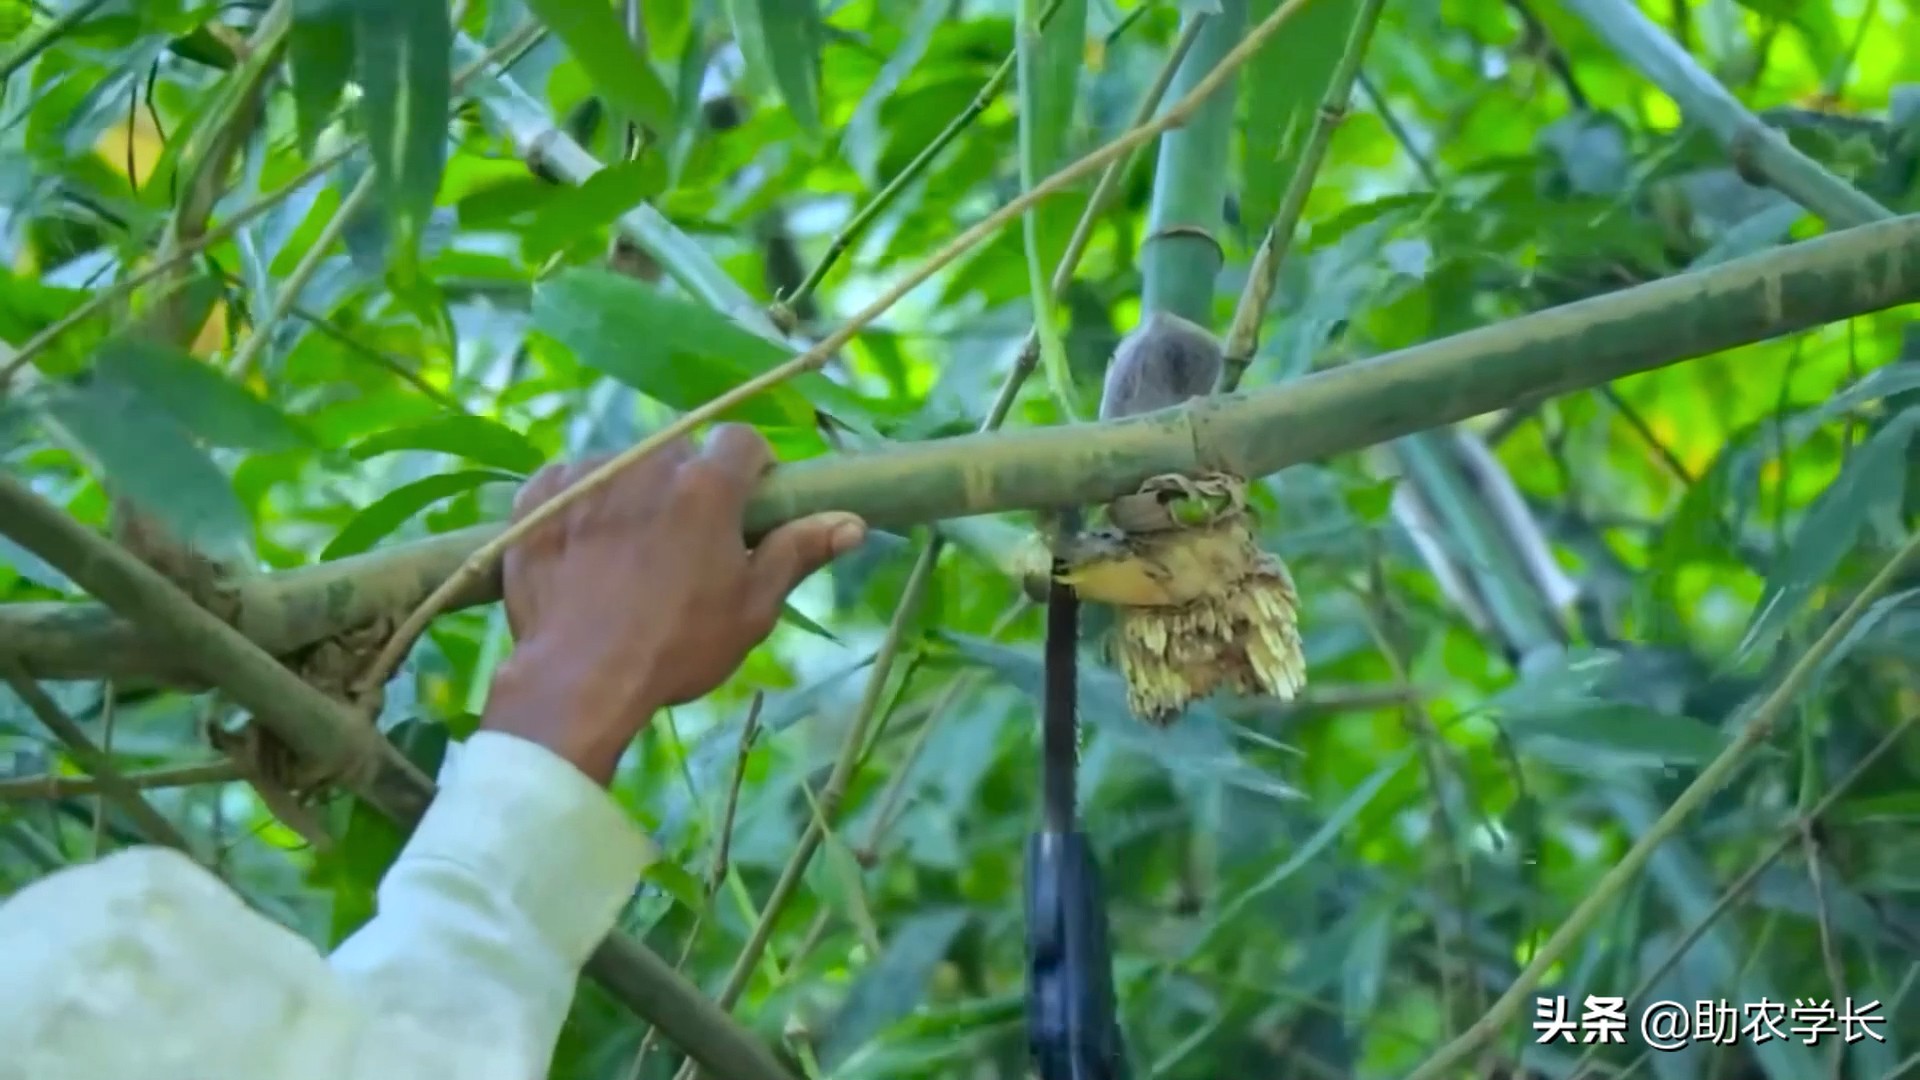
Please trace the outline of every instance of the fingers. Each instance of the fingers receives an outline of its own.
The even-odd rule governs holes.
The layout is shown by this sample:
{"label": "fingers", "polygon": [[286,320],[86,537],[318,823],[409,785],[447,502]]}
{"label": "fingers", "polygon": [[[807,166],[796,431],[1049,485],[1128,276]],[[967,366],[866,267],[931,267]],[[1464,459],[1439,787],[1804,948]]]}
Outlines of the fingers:
{"label": "fingers", "polygon": [[770,633],[786,597],[807,577],[835,558],[859,546],[866,537],[866,524],[856,515],[835,512],[819,514],[789,522],[766,535],[751,554],[749,562],[749,601],[752,617],[761,622]]}
{"label": "fingers", "polygon": [[713,428],[700,453],[679,470],[677,478],[683,494],[691,497],[705,509],[725,518],[734,519],[743,517],[748,502],[763,476],[774,464],[772,448],[757,431],[745,425],[727,424]]}
{"label": "fingers", "polygon": [[550,463],[541,468],[521,486],[515,497],[512,509],[512,520],[519,521],[548,501],[563,488],[566,482],[567,467],[560,463]]}
{"label": "fingers", "polygon": [[759,432],[750,426],[739,424],[723,424],[715,427],[705,442],[701,456],[743,481],[750,491],[774,464],[774,456],[771,446]]}

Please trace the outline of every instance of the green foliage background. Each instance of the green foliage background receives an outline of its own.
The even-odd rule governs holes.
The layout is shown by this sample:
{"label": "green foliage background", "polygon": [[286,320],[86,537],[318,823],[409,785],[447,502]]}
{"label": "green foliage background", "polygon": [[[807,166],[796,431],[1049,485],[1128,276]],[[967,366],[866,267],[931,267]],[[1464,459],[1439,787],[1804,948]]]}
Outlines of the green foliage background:
{"label": "green foliage background", "polygon": [[[964,227],[1123,130],[1198,1],[645,0],[636,36],[623,4],[493,1],[324,0],[251,3],[0,0],[0,368],[0,449],[8,471],[88,524],[107,524],[111,488],[244,582],[354,554],[403,559],[426,538],[503,518],[516,481],[547,460],[623,448],[825,336]],[[1920,1054],[1917,756],[1909,739],[1860,764],[1920,707],[1913,571],[1902,571],[1777,714],[1758,751],[1617,893],[1601,881],[1907,538],[1920,335],[1897,309],[1734,350],[1436,432],[1257,479],[1266,542],[1290,563],[1303,597],[1312,686],[1302,703],[1211,702],[1162,734],[1127,717],[1118,678],[1086,651],[1083,804],[1108,874],[1124,1018],[1141,1077],[1403,1077],[1483,1015],[1575,905],[1599,890],[1609,902],[1543,982],[1547,994],[1880,1003],[1882,1040],[1644,1049],[1533,1045],[1531,999],[1453,1076],[1893,1077]],[[838,1079],[1023,1077],[1020,852],[1036,815],[1039,617],[993,557],[1031,516],[956,520],[919,603],[894,616],[928,528],[887,532],[798,592],[781,630],[720,693],[659,718],[614,789],[664,849],[620,925],[716,993],[749,937],[862,708],[870,735],[802,887],[781,909],[735,1014],[803,1071]],[[1313,181],[1244,385],[1255,387],[1801,240],[1855,222],[1746,180],[1711,111],[1676,106],[1649,51],[1619,44],[1626,4],[1398,0],[1384,5],[1353,100]],[[325,947],[365,920],[398,831],[345,796],[318,805],[335,844],[318,852],[217,763],[204,728],[237,719],[219,696],[158,687],[105,654],[88,678],[37,669],[45,607],[78,591],[0,529],[0,662],[24,667],[245,896]],[[813,372],[735,406],[791,461],[973,431],[990,410],[1093,183],[1083,181],[936,274]],[[1201,137],[1134,162],[1038,340],[1088,402],[1116,341],[1139,319],[1155,201],[1195,213],[1175,173],[1225,186],[1212,313],[1223,332],[1316,121],[1360,3],[1315,0],[1239,73],[1218,160]],[[1905,0],[1671,0],[1640,9],[1758,119],[1867,200],[1900,214],[1920,207],[1920,10]],[[140,822],[47,780],[83,770],[22,699],[0,697],[0,891],[143,836]],[[497,605],[441,616],[387,693],[379,726],[425,768],[472,728],[509,637]],[[646,1027],[585,981],[552,1073],[557,1078],[669,1077],[679,1052],[635,1054]],[[1056,385],[1031,379],[1008,424],[1062,423]],[[111,287],[174,251],[191,257],[139,290]],[[1537,534],[1557,572],[1529,569],[1524,539]],[[1224,0],[1256,22],[1275,0]],[[1023,19],[1037,52],[1012,65]]]}

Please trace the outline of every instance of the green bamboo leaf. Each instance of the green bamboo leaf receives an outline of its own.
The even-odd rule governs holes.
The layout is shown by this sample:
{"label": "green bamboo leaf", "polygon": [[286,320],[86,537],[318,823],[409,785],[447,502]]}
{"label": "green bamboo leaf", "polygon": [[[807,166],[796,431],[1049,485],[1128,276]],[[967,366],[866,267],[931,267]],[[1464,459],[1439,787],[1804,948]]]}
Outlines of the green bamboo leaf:
{"label": "green bamboo leaf", "polygon": [[[1022,188],[1032,189],[1066,158],[1085,49],[1087,0],[1064,0],[1048,24],[1041,26],[1041,0],[1021,0],[1016,35],[1016,72],[1019,94],[1019,156]],[[1051,271],[1064,253],[1069,232],[1042,227],[1050,221],[1034,209],[1022,215],[1022,238],[1028,285],[1043,366],[1053,394],[1069,417],[1078,413],[1078,402],[1050,292]]]}
{"label": "green bamboo leaf", "polygon": [[405,252],[412,253],[433,204],[441,181],[447,154],[452,30],[445,0],[353,0],[355,17],[353,28],[357,75],[363,91],[361,106],[371,153],[380,180],[383,207]]}
{"label": "green bamboo leaf", "polygon": [[122,386],[138,398],[172,416],[182,427],[215,446],[269,452],[309,446],[313,442],[300,426],[276,408],[186,352],[140,336],[124,335],[105,342],[96,354],[95,373],[97,380]]}
{"label": "green bamboo leaf", "polygon": [[1729,737],[1717,728],[1689,717],[1667,714],[1628,703],[1595,700],[1546,711],[1517,713],[1507,717],[1504,727],[1516,744],[1531,754],[1575,770],[1601,765],[1656,768],[1674,765],[1696,765],[1710,760],[1725,748]]}
{"label": "green bamboo leaf", "polygon": [[354,61],[353,19],[348,0],[295,0],[292,28],[287,45],[299,142],[303,152],[310,154],[347,85]]}
{"label": "green bamboo leaf", "polygon": [[1735,662],[1772,643],[1856,546],[1870,523],[1888,534],[1899,532],[1898,511],[1906,488],[1908,450],[1920,421],[1920,410],[1909,409],[1893,417],[1853,455],[1835,481],[1808,508],[1785,553],[1769,575],[1768,584],[1747,631],[1734,654]]}
{"label": "green bamboo leaf", "polygon": [[1835,646],[1821,660],[1813,675],[1813,684],[1817,685],[1843,660],[1874,634],[1890,615],[1920,599],[1920,589],[1909,589],[1882,598],[1874,603],[1855,623]]}
{"label": "green bamboo leaf", "polygon": [[662,141],[671,140],[675,110],[672,94],[644,55],[637,51],[612,6],[603,0],[527,0],[527,6],[564,44],[598,91],[614,109],[653,131]]}
{"label": "green bamboo leaf", "polygon": [[865,184],[877,188],[880,183],[878,166],[886,140],[880,126],[880,111],[893,97],[902,82],[925,55],[933,34],[946,20],[951,4],[946,0],[922,0],[920,9],[906,30],[900,46],[881,68],[854,110],[847,124],[842,143],[849,162]]}
{"label": "green bamboo leaf", "polygon": [[1020,134],[1024,153],[1030,157],[1034,183],[1055,171],[1067,156],[1069,136],[1073,122],[1084,58],[1087,17],[1087,0],[1065,0],[1044,27],[1038,24],[1045,0],[1022,0],[1020,25],[1016,37],[1016,71],[1020,101]]}
{"label": "green bamboo leaf", "polygon": [[1394,923],[1399,910],[1396,906],[1388,905],[1374,909],[1362,919],[1349,944],[1342,965],[1342,1013],[1350,1029],[1361,1030],[1372,1013],[1386,978],[1386,971],[1394,938]]}
{"label": "green bamboo leaf", "polygon": [[97,382],[49,395],[42,408],[94,463],[103,486],[153,518],[173,539],[211,558],[220,559],[252,549],[253,526],[227,478],[175,419],[123,385]]}
{"label": "green bamboo leaf", "polygon": [[819,95],[819,56],[823,35],[818,0],[726,0],[726,8],[742,58],[754,79],[775,86],[799,129],[809,135],[817,137],[821,130]]}
{"label": "green bamboo leaf", "polygon": [[820,1064],[831,1070],[892,1025],[913,1013],[924,999],[928,983],[969,919],[968,913],[958,908],[918,913],[898,926],[891,936],[885,953],[858,976],[839,1012],[830,1020],[820,1045]]}
{"label": "green bamboo leaf", "polygon": [[1198,955],[1222,928],[1255,900],[1276,888],[1319,855],[1376,798],[1385,786],[1412,758],[1413,748],[1405,748],[1395,754],[1350,792],[1342,802],[1303,843],[1295,847],[1287,859],[1245,890],[1223,904],[1218,914],[1198,931],[1184,953],[1189,958]]}
{"label": "green bamboo leaf", "polygon": [[783,602],[779,618],[781,622],[791,625],[805,632],[836,644],[844,643],[826,628],[797,609],[789,602]]}
{"label": "green bamboo leaf", "polygon": [[[1261,230],[1273,219],[1358,15],[1359,0],[1316,0],[1291,19],[1285,29],[1250,58],[1240,82],[1245,128],[1240,204],[1241,220]],[[1271,15],[1282,0],[1250,0],[1248,18],[1256,24]]]}
{"label": "green bamboo leaf", "polygon": [[660,859],[650,864],[641,876],[642,882],[660,889],[687,910],[696,912],[703,910],[706,901],[704,886],[698,878],[679,864],[666,859]]}
{"label": "green bamboo leaf", "polygon": [[327,546],[321,557],[323,561],[337,559],[365,551],[430,505],[446,498],[495,482],[515,483],[520,479],[512,474],[489,470],[467,470],[430,476],[390,491],[355,515]]}
{"label": "green bamboo leaf", "polygon": [[[580,361],[676,409],[692,409],[745,382],[788,358],[783,348],[748,331],[707,306],[661,292],[635,279],[598,270],[569,270],[536,287],[533,304],[533,327],[571,350]],[[807,426],[814,415],[805,397],[790,386],[778,386],[729,411],[728,418],[772,426]]]}
{"label": "green bamboo leaf", "polygon": [[1751,255],[1789,240],[1792,228],[1809,215],[1805,208],[1782,197],[1778,203],[1751,215],[1727,229],[1715,240],[1712,246],[1689,265],[1688,270],[1701,269],[1733,259]]}
{"label": "green bamboo leaf", "polygon": [[609,226],[625,213],[667,187],[666,164],[660,155],[648,154],[636,159],[616,163],[598,171],[578,188],[567,192],[565,197],[548,201],[539,209],[526,229],[526,257],[533,262],[542,262],[566,246]]}
{"label": "green bamboo leaf", "polygon": [[[811,891],[821,905],[837,912],[844,913],[863,941],[876,942],[880,940],[878,925],[867,897],[863,881],[863,871],[857,856],[841,836],[829,830],[823,839],[819,855],[810,867],[807,877]],[[807,799],[810,810],[817,810],[818,805],[808,792]]]}
{"label": "green bamboo leaf", "polygon": [[352,457],[361,460],[400,450],[427,450],[459,456],[483,465],[519,475],[527,475],[539,469],[545,463],[545,455],[522,435],[499,423],[482,417],[455,415],[378,433],[363,440],[351,449]]}

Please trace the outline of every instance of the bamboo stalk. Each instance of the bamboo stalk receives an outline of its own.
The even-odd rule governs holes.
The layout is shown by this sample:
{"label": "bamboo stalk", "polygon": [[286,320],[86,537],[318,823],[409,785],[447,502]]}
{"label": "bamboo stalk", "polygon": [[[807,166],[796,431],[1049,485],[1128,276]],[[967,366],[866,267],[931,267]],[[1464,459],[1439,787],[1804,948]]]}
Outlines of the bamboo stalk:
{"label": "bamboo stalk", "polygon": [[[959,436],[783,465],[772,474],[749,506],[748,527],[756,535],[795,517],[827,510],[851,510],[885,530],[970,515],[1103,501],[1135,489],[1145,478],[1168,472],[1220,467],[1250,477],[1368,447],[1409,434],[1824,324],[1920,300],[1920,215],[1835,233],[1310,375],[1278,387],[1250,390],[1120,422]],[[239,586],[239,629],[271,652],[283,653],[418,602],[502,527],[488,524],[327,564],[268,575]],[[18,663],[36,678],[191,678],[171,650],[142,641],[129,624],[95,604],[0,604],[0,659]],[[498,598],[498,580],[482,577],[471,582],[450,602],[471,607]]]}
{"label": "bamboo stalk", "polygon": [[[1185,123],[1160,136],[1146,237],[1141,247],[1142,313],[1169,312],[1212,329],[1216,283],[1225,259],[1221,240],[1236,99],[1235,84],[1223,81]],[[1200,25],[1190,53],[1174,77],[1172,93],[1182,98],[1207,77],[1247,32],[1247,0],[1221,0],[1217,14],[1192,13],[1186,16],[1187,26]]]}

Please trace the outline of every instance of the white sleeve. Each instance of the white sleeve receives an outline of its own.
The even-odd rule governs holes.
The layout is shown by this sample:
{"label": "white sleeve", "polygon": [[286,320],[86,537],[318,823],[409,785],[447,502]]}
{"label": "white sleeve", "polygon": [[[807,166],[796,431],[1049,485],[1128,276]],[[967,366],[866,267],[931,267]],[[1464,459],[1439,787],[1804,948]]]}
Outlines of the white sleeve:
{"label": "white sleeve", "polygon": [[208,871],[168,848],[136,848],[43,878],[0,906],[0,1080],[439,1080],[537,1080],[544,1077],[585,958],[608,932],[653,850],[607,793],[553,753],[512,736],[482,731],[455,752],[425,819],[378,888],[378,915],[327,959],[301,937],[258,914]]}

